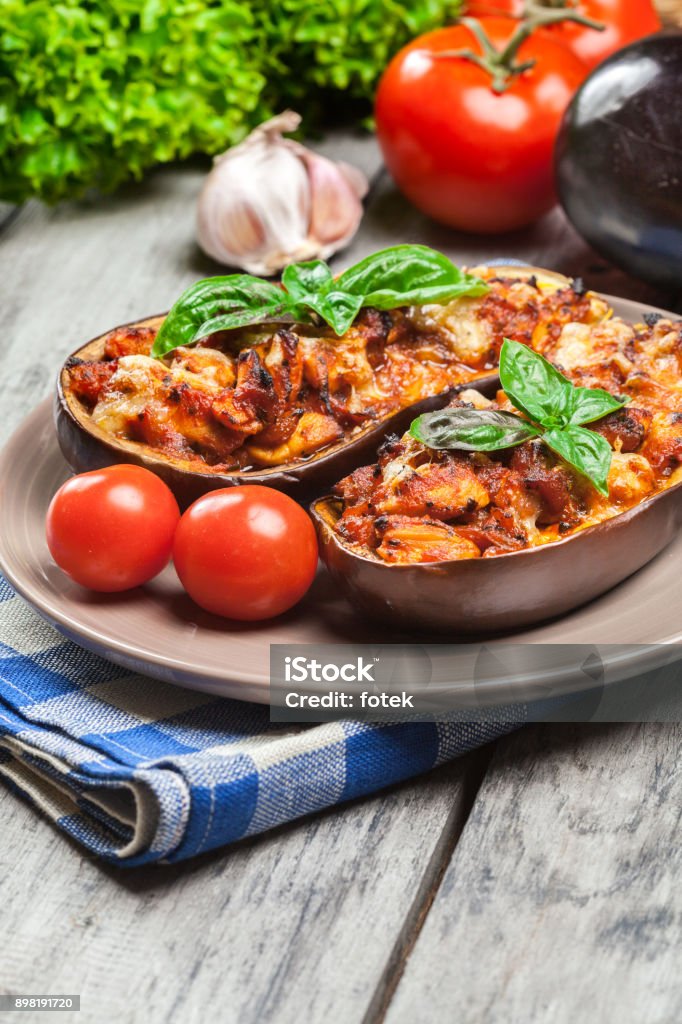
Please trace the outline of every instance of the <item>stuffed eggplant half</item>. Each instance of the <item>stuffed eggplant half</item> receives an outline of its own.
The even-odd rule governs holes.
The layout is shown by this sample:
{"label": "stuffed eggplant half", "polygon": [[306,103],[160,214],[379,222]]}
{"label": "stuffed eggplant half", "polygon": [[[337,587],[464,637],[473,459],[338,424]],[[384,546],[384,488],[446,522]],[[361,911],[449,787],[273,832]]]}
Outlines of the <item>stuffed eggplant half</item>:
{"label": "stuffed eggplant half", "polygon": [[649,561],[671,540],[682,522],[682,323],[653,318],[647,324],[629,325],[615,318],[594,326],[569,324],[543,348],[547,358],[511,341],[503,343],[500,364],[501,390],[493,402],[475,390],[462,391],[445,410],[416,418],[407,434],[389,438],[378,451],[378,460],[339,481],[332,494],[312,505],[324,562],[352,602],[368,613],[404,627],[463,634],[507,631],[560,615],[610,589]]}
{"label": "stuffed eggplant half", "polygon": [[[325,491],[342,476],[372,457],[386,434],[405,430],[415,415],[444,406],[457,391],[475,382],[486,394],[496,391],[499,354],[504,336],[541,349],[557,339],[565,324],[589,327],[609,317],[608,304],[570,280],[548,272],[511,268],[479,268],[475,275],[461,272],[440,255],[418,246],[402,246],[376,254],[338,278],[316,283],[322,264],[303,264],[285,271],[282,287],[240,275],[201,282],[184,294],[167,317],[155,317],[116,329],[82,347],[67,360],[59,375],[56,416],[59,441],[69,465],[78,472],[121,461],[140,463],[164,478],[184,506],[208,490],[243,483],[264,483],[306,500]],[[309,291],[303,295],[297,273]]]}

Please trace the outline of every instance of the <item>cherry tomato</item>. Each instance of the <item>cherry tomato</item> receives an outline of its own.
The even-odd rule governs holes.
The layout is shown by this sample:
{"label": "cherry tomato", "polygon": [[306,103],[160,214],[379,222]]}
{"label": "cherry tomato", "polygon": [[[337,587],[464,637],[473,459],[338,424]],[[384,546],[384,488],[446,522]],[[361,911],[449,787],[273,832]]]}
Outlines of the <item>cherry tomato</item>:
{"label": "cherry tomato", "polygon": [[75,476],[65,482],[54,495],[47,512],[46,533],[49,550],[57,565],[77,583],[96,591],[117,592],[141,585],[159,573],[170,559],[174,534],[180,515],[176,500],[169,488],[153,473],[141,467],[126,464],[113,466]]}
{"label": "cherry tomato", "polygon": [[[426,214],[454,228],[483,233],[495,233],[518,228],[532,222],[554,205],[553,147],[564,111],[587,73],[585,67],[568,49],[545,34],[534,33],[519,47],[517,62],[536,61],[532,68],[509,78],[504,92],[495,92],[491,74],[471,60],[450,53],[464,49],[483,55],[483,46],[467,25],[459,24],[420,36],[394,57],[380,81],[376,101],[377,134],[389,171],[404,194]],[[519,24],[510,18],[482,18],[480,23],[495,48],[501,52]]]}
{"label": "cherry tomato", "polygon": [[[639,39],[660,30],[661,23],[651,0],[580,0],[576,3],[565,1],[566,11],[574,10],[588,18],[605,26],[604,31],[598,31],[583,25],[567,22],[539,30],[551,34],[566,45],[591,69],[599,64],[614,52]],[[474,0],[467,4],[467,14],[477,16],[507,14],[520,17],[524,14],[525,0]],[[559,5],[540,2],[540,7],[545,6],[553,10]]]}
{"label": "cherry tomato", "polygon": [[316,571],[318,551],[315,529],[306,512],[288,496],[265,486],[247,485],[213,491],[197,500],[183,515],[177,528],[173,552],[175,567],[182,584],[195,602],[209,612],[237,620],[251,621],[273,617],[287,610],[299,601],[311,585]]}

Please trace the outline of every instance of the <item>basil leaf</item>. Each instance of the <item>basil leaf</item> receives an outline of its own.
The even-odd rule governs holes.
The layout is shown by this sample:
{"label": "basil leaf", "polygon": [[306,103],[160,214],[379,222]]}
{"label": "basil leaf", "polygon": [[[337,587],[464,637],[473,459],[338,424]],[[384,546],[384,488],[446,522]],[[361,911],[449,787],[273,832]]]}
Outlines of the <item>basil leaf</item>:
{"label": "basil leaf", "polygon": [[380,251],[367,257],[341,274],[336,283],[337,289],[363,297],[363,305],[383,309],[391,309],[400,306],[444,302],[459,296],[476,296],[485,294],[489,288],[482,280],[464,273],[442,254],[426,246],[420,245],[398,245]]}
{"label": "basil leaf", "polygon": [[612,458],[612,449],[608,442],[602,435],[579,426],[570,426],[562,430],[556,429],[547,431],[543,436],[543,441],[571,466],[587,478],[602,495],[608,496],[608,476]]}
{"label": "basil leaf", "polygon": [[[212,318],[199,325],[193,337],[187,344],[195,344],[201,340],[219,331],[232,330],[243,327],[261,325],[288,323],[293,323],[295,319],[302,319],[302,317],[295,317],[291,312],[277,309],[270,313],[265,313],[261,310],[240,309],[224,315]],[[173,345],[171,349],[167,349],[166,353],[179,346]]]}
{"label": "basil leaf", "polygon": [[159,330],[152,349],[152,357],[159,358],[181,345],[192,344],[217,331],[280,320],[309,320],[312,310],[340,335],[349,328],[361,308],[368,306],[389,309],[404,305],[443,302],[460,295],[482,295],[489,287],[478,278],[464,274],[443,255],[425,246],[402,245],[374,254],[348,270],[335,282],[331,271],[324,261],[314,260],[289,266],[282,274],[282,288],[251,275],[241,274],[205,279],[187,289],[173,307]]}
{"label": "basil leaf", "polygon": [[436,449],[475,451],[492,451],[513,447],[540,435],[540,431],[526,421],[511,413],[494,410],[481,410],[461,408],[452,408],[424,414],[413,421],[410,427],[410,435],[427,446]]}
{"label": "basil leaf", "polygon": [[364,304],[361,296],[354,296],[341,291],[334,290],[325,295],[309,295],[304,302],[305,306],[315,311],[335,332],[339,336],[343,335],[350,327]]}
{"label": "basil leaf", "polygon": [[626,400],[619,399],[604,390],[580,387],[574,387],[571,399],[571,405],[572,411],[569,424],[578,425],[593,422],[621,408],[626,404]]}
{"label": "basil leaf", "polygon": [[164,321],[155,339],[151,352],[152,357],[158,358],[180,346],[191,344],[218,330],[230,329],[274,318],[287,312],[291,301],[283,290],[275,285],[251,275],[238,274],[205,279],[188,288],[175,303]]}
{"label": "basil leaf", "polygon": [[502,388],[514,405],[533,420],[549,428],[567,426],[572,412],[571,398],[574,385],[548,361],[524,344],[505,339],[501,348],[499,373]]}
{"label": "basil leaf", "polygon": [[334,284],[333,276],[330,269],[326,263],[320,260],[311,261],[287,266],[282,275],[282,284],[288,293],[297,300],[304,301],[313,294],[323,295],[330,291]]}

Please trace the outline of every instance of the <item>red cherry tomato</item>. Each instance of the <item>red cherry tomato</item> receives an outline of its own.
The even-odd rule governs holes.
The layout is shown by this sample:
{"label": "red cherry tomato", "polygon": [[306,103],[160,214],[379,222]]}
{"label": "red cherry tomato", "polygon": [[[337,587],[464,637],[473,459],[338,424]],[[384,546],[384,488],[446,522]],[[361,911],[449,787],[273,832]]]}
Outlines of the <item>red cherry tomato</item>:
{"label": "red cherry tomato", "polygon": [[[575,3],[565,2],[567,12],[573,10],[605,26],[604,31],[598,31],[579,24],[567,22],[539,30],[551,34],[570,48],[590,69],[596,66],[617,50],[637,40],[660,30],[661,23],[651,0],[579,0]],[[524,14],[525,0],[474,0],[467,4],[467,15],[478,16],[506,14],[520,17]],[[556,9],[556,2],[550,9]]]}
{"label": "red cherry tomato", "polygon": [[187,592],[197,604],[209,612],[237,620],[251,621],[273,617],[287,610],[299,601],[311,585],[316,571],[318,551],[315,529],[306,512],[289,497],[268,487],[247,485],[214,491],[197,500],[183,515],[176,532],[173,556],[178,575]]}
{"label": "red cherry tomato", "polygon": [[[565,109],[587,73],[583,64],[566,48],[546,35],[533,34],[518,50],[517,61],[537,61],[532,69],[509,78],[505,92],[495,92],[491,75],[471,60],[447,54],[464,49],[482,55],[483,47],[467,25],[459,24],[420,36],[395,56],[381,79],[376,100],[377,135],[390,173],[406,196],[426,214],[454,228],[481,233],[495,233],[518,228],[532,222],[554,205],[553,146]],[[486,18],[479,21],[496,49],[501,51],[518,25],[510,18]]]}
{"label": "red cherry tomato", "polygon": [[49,550],[57,565],[77,583],[96,591],[118,592],[140,585],[157,575],[170,560],[174,533],[181,514],[171,490],[156,476],[144,468],[126,464],[113,466],[75,476],[64,483],[53,497],[47,513],[46,532]]}

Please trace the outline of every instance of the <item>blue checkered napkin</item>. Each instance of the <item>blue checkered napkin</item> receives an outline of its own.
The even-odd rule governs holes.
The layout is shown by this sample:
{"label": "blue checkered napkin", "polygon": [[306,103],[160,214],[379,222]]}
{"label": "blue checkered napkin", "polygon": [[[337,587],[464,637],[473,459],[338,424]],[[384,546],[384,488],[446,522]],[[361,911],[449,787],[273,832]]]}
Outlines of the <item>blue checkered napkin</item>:
{"label": "blue checkered napkin", "polygon": [[467,722],[453,720],[377,725],[343,722],[296,728],[270,725],[268,708],[204,695],[129,673],[74,645],[42,621],[0,576],[0,777],[52,818],[57,825],[92,852],[112,862],[130,866],[160,860],[182,860],[328,806],[362,795],[427,770],[521,725],[522,709]]}

